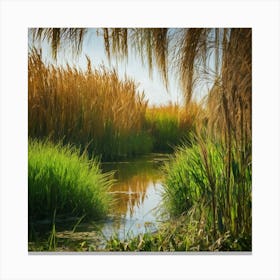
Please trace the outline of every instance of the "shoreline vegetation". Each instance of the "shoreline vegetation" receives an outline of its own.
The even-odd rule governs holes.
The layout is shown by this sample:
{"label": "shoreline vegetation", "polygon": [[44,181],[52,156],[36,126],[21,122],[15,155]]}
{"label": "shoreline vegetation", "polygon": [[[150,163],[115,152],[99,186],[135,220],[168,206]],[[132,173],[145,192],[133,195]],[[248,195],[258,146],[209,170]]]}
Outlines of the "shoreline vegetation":
{"label": "shoreline vegetation", "polygon": [[[150,29],[113,29],[102,28],[107,56],[127,56],[127,49],[131,36],[137,51],[146,57],[152,70],[151,56],[155,61],[164,83],[168,82],[167,49],[176,41],[179,51],[174,53],[174,61],[180,62],[178,75],[185,99],[185,105],[172,104],[150,107],[143,92],[138,92],[136,81],[127,77],[120,79],[116,70],[101,66],[94,70],[87,56],[87,70],[82,70],[68,65],[64,67],[44,63],[41,51],[33,47],[29,49],[28,63],[28,205],[29,251],[154,251],[158,252],[191,251],[252,251],[252,201],[251,62],[251,29],[212,29],[200,28],[180,29],[181,33],[162,28]],[[90,240],[81,235],[75,241],[58,235],[57,231],[62,224],[66,224],[70,232],[75,233],[81,222],[88,220],[97,221],[106,218],[115,199],[111,191],[114,187],[113,172],[102,172],[101,162],[115,162],[155,152],[172,153],[160,170],[163,176],[163,199],[161,204],[163,215],[168,217],[154,233],[148,231],[135,237],[128,232],[123,240],[114,233],[107,239],[97,227]],[[38,28],[30,31],[34,38],[40,41],[44,35],[52,45],[55,58],[61,40],[71,40],[76,43],[83,39],[87,29]],[[207,96],[200,102],[193,102],[194,76],[204,77],[208,71],[199,72],[201,68],[208,70],[207,57],[211,51],[216,60],[212,78],[213,84]]]}

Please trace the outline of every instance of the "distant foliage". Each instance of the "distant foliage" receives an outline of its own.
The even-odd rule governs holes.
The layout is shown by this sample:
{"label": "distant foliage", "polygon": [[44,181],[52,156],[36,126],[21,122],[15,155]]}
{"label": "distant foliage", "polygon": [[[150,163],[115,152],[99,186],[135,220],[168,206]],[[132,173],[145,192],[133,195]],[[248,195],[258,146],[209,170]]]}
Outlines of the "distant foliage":
{"label": "distant foliage", "polygon": [[163,106],[156,106],[147,108],[146,117],[146,129],[150,132],[154,142],[154,151],[161,152],[173,152],[176,146],[182,143],[183,141],[188,139],[190,134],[195,130],[196,126],[196,119],[197,115],[203,111],[202,107],[198,103],[193,103],[189,104],[187,108],[183,108],[177,105],[178,104],[171,104]]}

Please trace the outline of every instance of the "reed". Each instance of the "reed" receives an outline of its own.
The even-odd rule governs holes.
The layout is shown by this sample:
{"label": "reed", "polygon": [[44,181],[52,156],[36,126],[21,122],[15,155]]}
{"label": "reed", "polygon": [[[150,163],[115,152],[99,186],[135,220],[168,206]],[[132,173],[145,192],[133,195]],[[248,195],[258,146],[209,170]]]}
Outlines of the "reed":
{"label": "reed", "polygon": [[148,107],[144,94],[139,93],[133,80],[127,79],[121,82],[115,70],[110,71],[103,66],[98,70],[92,70],[89,59],[87,71],[83,71],[67,66],[67,68],[57,67],[53,65],[44,65],[39,50],[33,49],[29,55],[29,73],[28,116],[29,136],[34,138],[43,139],[47,138],[55,142],[61,141],[65,144],[71,143],[82,150],[86,149],[90,156],[99,155],[103,161],[114,160],[147,153],[152,151],[159,152],[171,152],[183,139],[187,138],[190,132],[194,130],[195,124],[194,120],[197,113],[201,108],[198,104],[192,103],[187,110],[175,104],[157,107]]}
{"label": "reed", "polygon": [[98,69],[92,70],[90,60],[88,60],[88,71],[83,71],[69,65],[65,68],[52,65],[46,65],[42,62],[41,53],[34,49],[29,53],[28,70],[28,128],[30,137],[42,139],[47,138],[55,142],[61,141],[65,144],[70,143],[82,149],[87,149],[88,155],[102,155],[102,160],[110,160],[118,158],[132,156],[139,153],[149,152],[152,148],[152,139],[148,134],[142,131],[147,103],[143,93],[138,92],[134,81],[128,78],[120,80],[115,70],[109,70],[102,66]]}

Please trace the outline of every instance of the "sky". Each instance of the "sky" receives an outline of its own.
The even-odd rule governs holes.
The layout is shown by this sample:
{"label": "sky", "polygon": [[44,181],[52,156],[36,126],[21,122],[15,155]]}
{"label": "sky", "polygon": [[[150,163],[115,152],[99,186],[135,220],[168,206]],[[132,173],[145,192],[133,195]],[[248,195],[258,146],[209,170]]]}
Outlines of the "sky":
{"label": "sky", "polygon": [[170,77],[169,89],[168,93],[161,78],[158,73],[156,67],[153,72],[152,77],[149,76],[149,71],[147,65],[143,65],[141,58],[133,53],[131,53],[131,49],[128,50],[130,54],[127,61],[117,61],[113,58],[111,61],[111,66],[110,66],[107,58],[105,52],[103,37],[95,35],[95,32],[85,39],[83,48],[83,52],[80,58],[80,64],[86,65],[85,54],[86,54],[91,58],[92,64],[95,67],[103,63],[105,66],[117,68],[120,77],[124,77],[126,73],[130,77],[134,79],[137,84],[139,84],[138,88],[140,91],[144,90],[145,95],[148,100],[150,105],[161,104],[166,104],[171,101],[179,103],[178,102],[183,101],[180,92],[176,87],[175,77]]}
{"label": "sky", "polygon": [[[138,87],[139,92],[143,91],[150,106],[155,105],[166,105],[171,102],[183,105],[183,98],[181,90],[179,88],[179,83],[174,72],[169,72],[169,78],[168,91],[166,88],[161,77],[160,76],[156,67],[154,69],[151,77],[150,77],[147,65],[143,64],[140,57],[130,49],[128,51],[129,53],[127,61],[123,60],[116,61],[116,59],[112,58],[110,64],[107,58],[104,45],[103,36],[96,33],[96,29],[91,29],[85,37],[83,42],[82,51],[78,56],[73,56],[71,46],[66,46],[62,47],[62,52],[59,52],[57,61],[52,60],[50,45],[46,42],[34,45],[37,47],[42,47],[43,60],[49,63],[64,65],[68,62],[70,66],[76,66],[77,68],[86,69],[87,65],[86,55],[91,59],[92,68],[97,68],[102,64],[110,69],[115,68],[118,73],[120,78],[124,78],[126,75],[134,80]],[[198,99],[200,99],[199,95],[202,96],[207,92],[206,88],[199,90]],[[33,46],[33,42],[31,36],[29,36],[29,46]]]}

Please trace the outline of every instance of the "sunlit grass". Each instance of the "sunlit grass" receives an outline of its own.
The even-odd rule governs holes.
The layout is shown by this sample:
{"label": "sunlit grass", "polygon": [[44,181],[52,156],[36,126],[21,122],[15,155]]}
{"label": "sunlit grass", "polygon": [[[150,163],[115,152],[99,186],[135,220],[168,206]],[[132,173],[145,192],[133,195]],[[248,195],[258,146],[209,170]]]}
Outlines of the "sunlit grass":
{"label": "sunlit grass", "polygon": [[84,215],[88,218],[96,219],[104,217],[109,211],[112,199],[109,193],[112,183],[109,173],[105,174],[101,173],[98,162],[94,160],[89,161],[85,155],[80,156],[80,152],[69,146],[55,145],[48,142],[41,142],[33,140],[29,140],[28,155],[28,200],[29,222],[41,219],[48,219],[52,220],[55,212],[56,216],[65,217],[75,217]]}
{"label": "sunlit grass", "polygon": [[102,66],[98,69],[92,69],[89,59],[87,72],[77,68],[68,66],[66,68],[43,64],[40,52],[34,49],[29,53],[28,74],[28,119],[29,137],[43,139],[48,138],[55,142],[69,143],[74,145],[82,150],[86,149],[89,155],[98,155],[104,160],[113,160],[130,157],[154,151],[169,152],[195,128],[195,114],[202,108],[194,103],[186,109],[173,104],[157,107],[148,107],[144,94],[139,92],[135,82],[128,78],[121,80],[115,70],[110,70]]}

